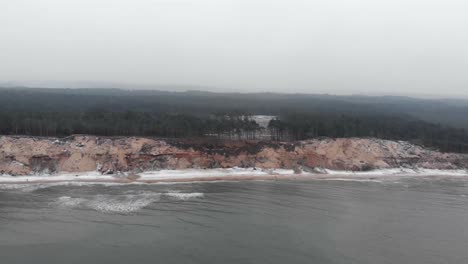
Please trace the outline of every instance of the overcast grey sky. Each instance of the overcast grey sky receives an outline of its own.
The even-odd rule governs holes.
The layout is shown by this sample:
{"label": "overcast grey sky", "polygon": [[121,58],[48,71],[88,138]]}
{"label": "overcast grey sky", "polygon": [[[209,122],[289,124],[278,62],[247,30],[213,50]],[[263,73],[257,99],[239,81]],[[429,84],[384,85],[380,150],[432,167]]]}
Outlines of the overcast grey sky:
{"label": "overcast grey sky", "polygon": [[34,82],[55,81],[100,81],[118,83],[195,85],[217,87],[221,90],[326,93],[355,93],[468,94],[468,1],[463,0],[249,0],[0,0],[0,81]]}

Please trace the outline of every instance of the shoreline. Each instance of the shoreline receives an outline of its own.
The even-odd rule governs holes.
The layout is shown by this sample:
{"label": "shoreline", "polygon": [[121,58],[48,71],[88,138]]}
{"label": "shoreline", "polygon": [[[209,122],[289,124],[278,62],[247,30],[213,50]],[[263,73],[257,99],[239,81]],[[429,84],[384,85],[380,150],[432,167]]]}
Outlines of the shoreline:
{"label": "shoreline", "polygon": [[255,173],[251,170],[244,170],[234,168],[223,171],[217,170],[210,171],[202,170],[155,171],[138,174],[136,178],[127,176],[101,175],[94,172],[79,174],[46,175],[40,176],[0,176],[0,184],[4,185],[15,184],[36,184],[59,183],[91,183],[101,184],[112,183],[125,185],[126,184],[140,184],[173,183],[208,182],[231,181],[257,181],[268,180],[272,181],[285,180],[315,180],[370,181],[391,181],[405,178],[436,179],[440,179],[455,178],[468,180],[468,171],[464,170],[408,170],[398,169],[380,170],[365,172],[333,171],[327,171],[327,173],[306,173],[296,174],[292,173],[288,170],[283,170],[278,172],[264,171],[259,171]]}

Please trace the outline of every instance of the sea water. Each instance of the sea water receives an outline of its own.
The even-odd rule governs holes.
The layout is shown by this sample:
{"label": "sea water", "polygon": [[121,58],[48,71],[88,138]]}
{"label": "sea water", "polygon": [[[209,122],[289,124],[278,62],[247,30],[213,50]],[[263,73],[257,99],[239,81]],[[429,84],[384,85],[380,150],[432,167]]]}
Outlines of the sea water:
{"label": "sea water", "polygon": [[0,263],[33,263],[37,264],[74,263],[275,263],[409,263],[417,264],[444,263],[468,263],[468,182],[465,177],[408,177],[380,180],[378,175],[368,180],[344,178],[313,180],[210,182],[147,184],[89,183],[76,182],[25,184],[0,184]]}

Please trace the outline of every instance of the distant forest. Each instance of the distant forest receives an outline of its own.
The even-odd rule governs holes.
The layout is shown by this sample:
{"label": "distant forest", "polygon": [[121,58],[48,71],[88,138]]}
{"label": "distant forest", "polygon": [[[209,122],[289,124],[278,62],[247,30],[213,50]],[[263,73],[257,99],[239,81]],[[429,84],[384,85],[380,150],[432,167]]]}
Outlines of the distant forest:
{"label": "distant forest", "polygon": [[73,134],[91,134],[109,136],[124,135],[167,137],[221,137],[235,139],[253,139],[263,130],[248,116],[253,115],[273,115],[279,117],[271,121],[267,129],[273,140],[298,140],[321,137],[373,137],[396,140],[404,140],[449,152],[468,152],[468,101],[460,100],[429,100],[388,96],[378,97],[259,93],[255,94],[226,94],[195,91],[183,92],[141,91],[130,91],[114,89],[53,89],[31,88],[0,88],[0,133],[5,135],[66,136]]}

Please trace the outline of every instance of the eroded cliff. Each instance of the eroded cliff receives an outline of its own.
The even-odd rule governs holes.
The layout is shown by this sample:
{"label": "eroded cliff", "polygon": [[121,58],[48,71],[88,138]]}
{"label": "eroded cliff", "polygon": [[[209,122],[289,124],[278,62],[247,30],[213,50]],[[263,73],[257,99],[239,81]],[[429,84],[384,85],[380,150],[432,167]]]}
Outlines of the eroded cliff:
{"label": "eroded cliff", "polygon": [[62,172],[75,172],[98,171],[104,174],[112,174],[122,172],[137,172],[164,169],[249,167],[266,168],[281,168],[310,171],[316,168],[325,168],[337,170],[352,170],[357,171],[386,168],[405,167],[413,167],[433,169],[468,169],[468,155],[437,152],[407,143],[376,139],[349,138],[343,139],[317,139],[287,143],[243,141],[222,142],[218,141],[174,140],[167,141],[158,139],[129,137],[125,138],[112,138],[78,135],[62,139],[51,138],[18,137],[4,136],[0,137],[0,174],[18,175],[51,174]]}

